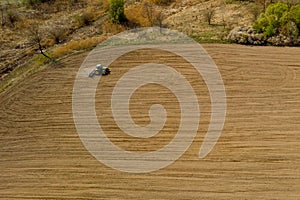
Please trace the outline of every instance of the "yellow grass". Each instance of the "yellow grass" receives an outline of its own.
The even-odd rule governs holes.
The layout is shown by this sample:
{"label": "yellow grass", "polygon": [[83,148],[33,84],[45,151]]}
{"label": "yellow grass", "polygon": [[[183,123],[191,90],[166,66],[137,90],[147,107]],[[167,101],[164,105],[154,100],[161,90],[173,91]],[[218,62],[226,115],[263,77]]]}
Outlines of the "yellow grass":
{"label": "yellow grass", "polygon": [[54,49],[53,49],[51,53],[53,57],[57,58],[68,54],[74,51],[79,50],[87,49],[91,47],[95,46],[106,39],[106,36],[98,36],[94,37],[79,41],[71,41],[65,44]]}
{"label": "yellow grass", "polygon": [[119,24],[114,24],[110,22],[104,22],[102,25],[103,33],[106,34],[113,35],[121,32],[126,30],[126,27],[123,26]]}

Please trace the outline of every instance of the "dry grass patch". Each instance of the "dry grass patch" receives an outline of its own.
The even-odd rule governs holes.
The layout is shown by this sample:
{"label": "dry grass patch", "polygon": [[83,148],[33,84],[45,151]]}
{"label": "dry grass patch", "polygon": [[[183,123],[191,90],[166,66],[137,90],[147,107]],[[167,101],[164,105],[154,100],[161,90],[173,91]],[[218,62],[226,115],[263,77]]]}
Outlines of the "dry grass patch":
{"label": "dry grass patch", "polygon": [[121,32],[126,30],[126,27],[120,24],[114,24],[108,21],[104,22],[102,25],[102,29],[104,34],[113,35]]}
{"label": "dry grass patch", "polygon": [[106,39],[106,36],[97,36],[95,37],[94,37],[79,41],[71,41],[63,45],[53,49],[51,53],[51,54],[54,58],[58,58],[62,56],[66,55],[74,51],[88,49],[97,45]]}

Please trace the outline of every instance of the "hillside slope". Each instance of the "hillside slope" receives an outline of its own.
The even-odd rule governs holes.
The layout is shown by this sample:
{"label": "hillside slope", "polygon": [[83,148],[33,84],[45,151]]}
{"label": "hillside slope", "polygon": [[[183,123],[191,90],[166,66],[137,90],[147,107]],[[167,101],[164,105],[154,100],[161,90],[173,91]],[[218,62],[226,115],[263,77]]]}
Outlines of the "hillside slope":
{"label": "hillside slope", "polygon": [[[34,59],[39,53],[38,45],[36,41],[39,39],[44,50],[50,57],[59,58],[75,51],[93,47],[106,38],[119,32],[139,26],[149,26],[147,19],[143,14],[143,3],[134,1],[127,2],[125,9],[129,19],[138,24],[116,25],[110,23],[108,12],[109,5],[107,0],[98,0],[94,1],[80,0],[72,2],[57,0],[52,4],[45,3],[36,8],[25,6],[18,1],[13,1],[1,2],[0,9],[4,17],[1,18],[0,35],[0,90],[11,84],[10,81],[24,75],[23,72],[32,71],[32,65],[37,67],[47,61],[42,57],[38,57]],[[228,3],[224,0],[216,1],[190,0],[180,1],[178,0],[166,6],[156,6],[154,11],[159,10],[163,11],[163,26],[180,31],[190,36],[199,41],[206,42],[222,42],[222,40],[234,26],[250,24],[253,19],[250,8],[254,3],[242,3],[238,2]],[[213,9],[214,15],[209,26],[205,17],[205,11],[209,8]],[[25,62],[28,66],[23,66]],[[131,16],[130,13],[136,13]]]}

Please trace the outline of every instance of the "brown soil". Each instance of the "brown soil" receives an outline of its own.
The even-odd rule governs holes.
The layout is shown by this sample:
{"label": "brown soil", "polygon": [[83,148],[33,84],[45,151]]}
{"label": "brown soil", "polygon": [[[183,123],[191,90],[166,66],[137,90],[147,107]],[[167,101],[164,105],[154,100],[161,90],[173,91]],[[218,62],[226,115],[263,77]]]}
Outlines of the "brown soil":
{"label": "brown soil", "polygon": [[[76,131],[72,114],[72,90],[77,71],[87,54],[72,56],[31,76],[0,97],[0,197],[4,199],[149,199],[294,199],[300,198],[300,149],[299,145],[300,137],[300,78],[300,48],[253,47],[233,45],[223,45],[207,44],[203,47],[209,52],[219,68],[226,88],[227,98],[227,116],[223,132],[217,144],[210,154],[202,160],[198,159],[199,148],[208,127],[210,114],[210,102],[207,89],[202,79],[195,75],[191,69],[184,71],[196,91],[200,103],[201,121],[199,130],[194,142],[183,156],[170,166],[155,172],[144,174],[131,174],[117,171],[107,167],[95,159],[84,147]],[[149,123],[148,112],[149,105],[158,101],[163,104],[168,111],[169,117],[163,132],[149,140],[133,139],[120,132],[112,120],[109,108],[109,97],[113,84],[126,70],[130,69],[130,65],[120,69],[116,63],[111,66],[112,74],[101,79],[103,87],[97,91],[96,109],[99,120],[110,139],[122,148],[131,151],[152,151],[164,145],[173,137],[178,125],[178,102],[171,92],[154,84],[140,88],[132,97],[130,110],[136,123],[142,125]],[[145,49],[142,55],[152,55],[151,59],[157,60],[157,54]],[[178,60],[182,67],[188,64]],[[178,71],[182,69],[172,62]],[[160,99],[155,98],[155,92]]]}

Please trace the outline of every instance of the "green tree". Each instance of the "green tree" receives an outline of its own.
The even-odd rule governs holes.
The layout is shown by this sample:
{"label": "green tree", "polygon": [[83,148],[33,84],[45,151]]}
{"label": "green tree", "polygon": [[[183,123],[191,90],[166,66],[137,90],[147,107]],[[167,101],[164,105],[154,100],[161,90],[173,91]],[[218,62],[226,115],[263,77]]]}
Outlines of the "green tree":
{"label": "green tree", "polygon": [[296,4],[298,5],[292,6],[290,11],[292,19],[296,24],[298,28],[299,31],[300,29],[300,4]]}
{"label": "green tree", "polygon": [[254,25],[254,27],[259,33],[263,33],[264,35],[268,37],[275,36],[281,34],[288,36],[297,37],[299,32],[300,22],[300,8],[299,4],[294,6],[289,5],[285,3],[284,3],[279,2],[274,4],[270,4],[267,8],[265,12],[260,15]]}
{"label": "green tree", "polygon": [[117,24],[122,23],[127,21],[126,17],[124,13],[124,0],[110,0],[110,10],[111,22]]}

